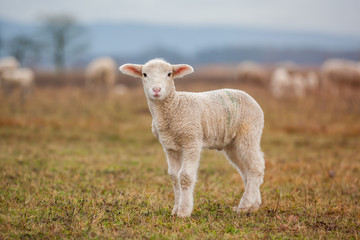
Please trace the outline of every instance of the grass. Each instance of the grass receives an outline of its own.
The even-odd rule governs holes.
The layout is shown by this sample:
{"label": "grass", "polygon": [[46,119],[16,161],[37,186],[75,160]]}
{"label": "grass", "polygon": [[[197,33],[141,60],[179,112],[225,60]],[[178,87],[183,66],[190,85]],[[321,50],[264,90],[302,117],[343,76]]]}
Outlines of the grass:
{"label": "grass", "polygon": [[[262,145],[266,158],[266,170],[265,181],[261,188],[263,201],[262,207],[256,213],[236,214],[230,209],[239,203],[244,188],[240,176],[218,151],[203,151],[199,177],[195,192],[195,207],[192,217],[184,219],[171,216],[173,197],[171,182],[167,174],[167,165],[161,146],[151,133],[151,117],[147,109],[145,97],[140,88],[133,89],[125,95],[112,97],[107,99],[91,98],[75,87],[65,87],[60,89],[48,88],[38,89],[33,97],[24,105],[2,98],[0,105],[0,239],[48,239],[81,238],[107,239],[122,238],[165,239],[242,239],[359,239],[360,225],[360,151],[360,112],[358,96],[335,97],[319,94],[300,100],[293,99],[275,100],[264,90],[252,88],[245,89],[257,99],[264,110],[266,119]],[[181,89],[205,90],[222,87],[218,85],[179,85]],[[233,83],[230,87],[240,87]]]}

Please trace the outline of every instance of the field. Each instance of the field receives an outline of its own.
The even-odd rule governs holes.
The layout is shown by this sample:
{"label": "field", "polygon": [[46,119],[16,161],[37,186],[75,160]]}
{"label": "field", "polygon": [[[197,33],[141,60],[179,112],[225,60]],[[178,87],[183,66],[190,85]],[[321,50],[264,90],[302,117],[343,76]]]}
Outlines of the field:
{"label": "field", "polygon": [[234,81],[193,81],[184,79],[177,82],[177,90],[205,91],[222,87],[243,89],[252,95],[262,107],[265,113],[265,126],[262,142],[262,148],[266,157],[265,181],[261,188],[263,203],[258,212],[237,214],[230,209],[239,203],[244,187],[240,176],[219,151],[203,151],[195,195],[195,205],[192,217],[184,219],[171,216],[173,194],[164,153],[161,146],[151,133],[151,118],[144,94],[139,83],[133,84],[127,93],[121,96],[99,97],[89,97],[80,86],[39,87],[24,105],[14,99],[0,99],[0,239],[47,239],[80,238],[111,239],[120,238],[163,239],[240,239],[360,239],[360,93],[331,96],[325,92],[319,92],[303,99],[274,100],[265,89],[240,85]]}

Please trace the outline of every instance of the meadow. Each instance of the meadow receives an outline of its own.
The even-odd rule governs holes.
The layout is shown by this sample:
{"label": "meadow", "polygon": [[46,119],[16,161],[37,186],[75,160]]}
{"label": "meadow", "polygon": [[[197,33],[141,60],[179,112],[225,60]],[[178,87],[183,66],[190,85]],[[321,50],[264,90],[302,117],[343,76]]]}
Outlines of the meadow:
{"label": "meadow", "polygon": [[78,85],[38,87],[25,104],[18,103],[15,96],[7,100],[1,95],[0,106],[0,239],[129,239],[291,239],[360,239],[360,93],[352,91],[335,96],[321,90],[303,99],[274,99],[266,89],[240,84],[235,81],[216,79],[197,81],[191,78],[177,81],[177,90],[202,91],[225,87],[245,90],[259,102],[265,112],[265,125],[262,142],[262,149],[265,154],[266,166],[264,183],[261,188],[263,203],[258,212],[237,214],[232,211],[233,206],[238,205],[244,189],[240,175],[227,161],[221,152],[204,150],[202,157],[195,193],[194,211],[191,217],[183,219],[171,215],[174,196],[164,153],[160,144],[151,133],[151,118],[140,82],[133,83],[126,94],[105,97],[89,95]]}

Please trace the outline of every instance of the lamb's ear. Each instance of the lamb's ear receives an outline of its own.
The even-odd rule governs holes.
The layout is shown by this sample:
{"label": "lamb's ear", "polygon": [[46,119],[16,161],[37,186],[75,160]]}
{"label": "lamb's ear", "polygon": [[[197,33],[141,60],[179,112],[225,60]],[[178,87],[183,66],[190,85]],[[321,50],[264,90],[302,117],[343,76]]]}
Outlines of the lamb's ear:
{"label": "lamb's ear", "polygon": [[119,69],[122,73],[135,77],[142,77],[142,65],[134,64],[125,64],[121,66],[120,65]]}
{"label": "lamb's ear", "polygon": [[180,78],[184,76],[193,72],[194,72],[193,68],[189,65],[183,64],[179,64],[177,65],[173,65],[173,78]]}

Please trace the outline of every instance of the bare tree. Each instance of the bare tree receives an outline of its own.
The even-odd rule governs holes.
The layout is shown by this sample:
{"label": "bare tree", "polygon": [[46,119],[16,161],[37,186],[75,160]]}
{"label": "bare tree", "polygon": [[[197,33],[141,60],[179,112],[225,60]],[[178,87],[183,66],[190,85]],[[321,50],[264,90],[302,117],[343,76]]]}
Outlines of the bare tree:
{"label": "bare tree", "polygon": [[31,65],[34,65],[34,60],[35,62],[39,59],[40,51],[40,44],[34,40],[32,38],[25,35],[20,35],[13,38],[7,43],[7,47],[10,54],[11,55],[15,57],[21,64],[24,64],[26,58],[27,59],[28,59]]}
{"label": "bare tree", "polygon": [[67,58],[84,51],[86,44],[81,41],[81,37],[84,32],[82,28],[78,25],[76,20],[74,17],[67,15],[56,15],[52,16],[44,17],[43,23],[43,27],[44,33],[48,36],[48,40],[49,46],[52,51],[52,57],[53,61],[58,73],[62,73],[65,70]]}

